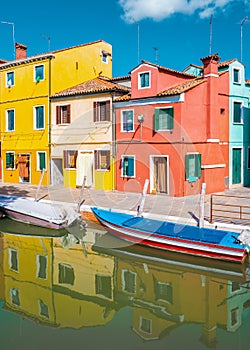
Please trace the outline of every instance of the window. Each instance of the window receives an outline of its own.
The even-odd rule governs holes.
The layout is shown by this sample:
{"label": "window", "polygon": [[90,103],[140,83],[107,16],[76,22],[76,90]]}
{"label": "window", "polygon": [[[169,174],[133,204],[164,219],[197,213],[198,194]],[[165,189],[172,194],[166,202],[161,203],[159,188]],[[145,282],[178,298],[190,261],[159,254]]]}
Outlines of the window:
{"label": "window", "polygon": [[231,325],[232,327],[236,326],[239,322],[239,309],[238,307],[231,310]]}
{"label": "window", "polygon": [[110,121],[110,101],[101,101],[99,102],[94,102],[94,122]]}
{"label": "window", "polygon": [[235,68],[233,70],[233,82],[239,84],[240,82],[240,70]]}
{"label": "window", "polygon": [[101,295],[107,298],[111,299],[112,295],[111,281],[111,277],[110,276],[96,275],[95,278],[96,293],[97,295]]}
{"label": "window", "polygon": [[43,151],[39,151],[36,153],[37,157],[36,155],[37,161],[37,171],[42,171],[44,168],[46,171],[46,152]]}
{"label": "window", "polygon": [[161,300],[166,301],[172,304],[173,302],[173,288],[171,283],[163,283],[156,280],[154,282],[154,288],[155,292],[156,300]]}
{"label": "window", "polygon": [[150,73],[148,72],[142,72],[144,73],[139,73],[138,87],[139,89],[146,88],[150,87]]}
{"label": "window", "polygon": [[110,151],[102,150],[98,150],[96,151],[95,152],[95,169],[98,170],[110,170]]}
{"label": "window", "polygon": [[152,320],[150,319],[145,318],[141,316],[140,315],[140,320],[139,327],[141,331],[145,333],[150,334],[152,333]]}
{"label": "window", "polygon": [[15,271],[18,272],[18,253],[17,251],[13,249],[9,249],[9,263],[10,269]]}
{"label": "window", "polygon": [[134,131],[134,111],[132,110],[125,110],[127,111],[122,111],[121,130],[122,131],[126,131],[126,132],[130,131]]}
{"label": "window", "polygon": [[75,277],[74,273],[74,269],[70,266],[65,264],[59,264],[59,275],[58,277],[59,283],[63,284],[67,284],[72,285],[74,284]]}
{"label": "window", "polygon": [[243,122],[242,113],[243,111],[242,104],[243,103],[234,101],[233,104],[233,123],[241,123]]}
{"label": "window", "polygon": [[193,182],[197,180],[197,179],[201,177],[201,154],[195,153],[189,153],[191,154],[186,154],[186,159],[185,163],[186,167],[186,180],[190,181],[188,182]]}
{"label": "window", "polygon": [[77,153],[78,155],[77,151],[73,150],[66,150],[63,152],[64,156],[64,168],[67,169],[67,168],[76,169],[76,165]]}
{"label": "window", "polygon": [[37,82],[37,83],[41,81],[42,80],[44,80],[44,65],[37,65],[39,66],[35,66],[35,82]]}
{"label": "window", "polygon": [[56,109],[56,124],[70,124],[71,120],[71,116],[70,105],[65,105],[61,106],[57,106]]}
{"label": "window", "polygon": [[6,131],[14,131],[15,125],[15,116],[14,109],[10,109],[12,110],[7,110],[6,121]]}
{"label": "window", "polygon": [[47,304],[46,304],[41,300],[39,300],[39,312],[40,316],[44,317],[48,319],[49,319],[49,309]]}
{"label": "window", "polygon": [[37,277],[42,279],[46,279],[47,277],[47,256],[42,255],[38,255],[37,258]]}
{"label": "window", "polygon": [[44,116],[44,106],[38,106],[34,107],[34,115],[35,113],[34,120],[34,128],[38,130],[40,129],[44,129],[45,125]]}
{"label": "window", "polygon": [[8,72],[6,75],[6,86],[9,87],[14,86],[14,72]]}
{"label": "window", "polygon": [[15,169],[15,153],[13,152],[6,152],[6,169],[11,169],[11,170]]}
{"label": "window", "polygon": [[154,130],[157,131],[163,131],[172,130],[174,126],[174,109],[172,108],[157,108],[155,109],[154,122]]}
{"label": "window", "polygon": [[133,156],[123,156],[122,159],[122,177],[135,177],[135,157]]}
{"label": "window", "polygon": [[136,273],[133,272],[128,270],[122,270],[122,287],[123,291],[125,291],[129,293],[134,294],[136,293]]}
{"label": "window", "polygon": [[11,288],[13,289],[10,289],[11,301],[13,305],[20,306],[20,299],[19,290],[15,288]]}

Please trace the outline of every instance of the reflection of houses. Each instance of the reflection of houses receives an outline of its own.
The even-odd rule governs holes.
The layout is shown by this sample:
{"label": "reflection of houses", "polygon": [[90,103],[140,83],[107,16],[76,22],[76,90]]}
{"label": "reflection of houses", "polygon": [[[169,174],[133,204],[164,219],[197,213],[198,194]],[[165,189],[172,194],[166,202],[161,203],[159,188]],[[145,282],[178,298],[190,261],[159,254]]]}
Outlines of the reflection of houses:
{"label": "reflection of houses", "polygon": [[4,300],[4,279],[3,262],[4,257],[3,240],[3,236],[1,232],[0,235],[0,302]]}
{"label": "reflection of houses", "polygon": [[48,238],[42,238],[15,236],[4,234],[4,268],[5,296],[6,308],[14,311],[28,318],[35,319],[39,322],[55,326],[55,318],[53,302],[52,279],[52,272],[51,268],[52,260],[52,239]]}
{"label": "reflection of houses", "polygon": [[169,261],[153,261],[152,257],[148,259],[144,256],[136,254],[136,247],[131,247],[127,255],[126,250],[122,251],[113,250],[111,254],[117,255],[116,294],[116,300],[118,304],[129,305],[133,308],[133,330],[141,337],[146,340],[162,338],[168,334],[173,329],[185,323],[202,324],[201,340],[210,345],[216,341],[218,328],[231,332],[236,331],[242,324],[244,308],[249,306],[250,295],[249,290],[249,282],[240,286],[243,281],[242,276],[229,272],[217,270],[202,267],[195,269],[192,260],[192,266],[182,262],[179,266],[176,260]]}
{"label": "reflection of houses", "polygon": [[115,312],[114,305],[114,257],[101,255],[92,251],[92,246],[95,240],[96,233],[87,231],[87,233],[82,240],[72,246],[71,249],[63,249],[60,243],[55,243],[53,249],[54,254],[53,269],[54,273],[53,278],[54,305],[56,316],[56,322],[62,327],[66,327],[79,328],[85,326],[92,326],[103,325],[110,321],[113,317]]}
{"label": "reflection of houses", "polygon": [[52,161],[57,172],[56,176],[53,177],[54,181],[64,181],[64,186],[71,187],[82,186],[85,177],[85,185],[97,189],[111,190],[114,189],[114,169],[113,158],[114,156],[112,146],[114,141],[113,136],[114,131],[112,123],[113,109],[113,99],[129,91],[128,82],[128,78],[124,77],[119,80],[106,78],[101,76],[54,94],[52,101]]}
{"label": "reflection of houses", "polygon": [[[9,62],[0,62],[0,82],[1,88],[0,92],[1,108],[0,118],[1,122],[1,146],[3,162],[3,181],[14,183],[22,182],[38,184],[42,169],[46,169],[43,181],[44,185],[50,184],[51,133],[52,122],[50,96],[57,92],[90,79],[98,76],[101,72],[108,77],[112,77],[112,45],[101,40],[90,43],[35,56],[27,57],[26,53],[27,47],[16,43],[16,60]],[[52,170],[52,175],[56,175],[56,167]]]}

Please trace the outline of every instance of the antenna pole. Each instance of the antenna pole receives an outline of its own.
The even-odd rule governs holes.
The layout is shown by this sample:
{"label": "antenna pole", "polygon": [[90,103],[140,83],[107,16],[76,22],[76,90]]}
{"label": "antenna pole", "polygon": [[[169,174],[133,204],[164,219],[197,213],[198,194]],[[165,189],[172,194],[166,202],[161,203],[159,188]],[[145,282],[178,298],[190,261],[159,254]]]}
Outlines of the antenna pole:
{"label": "antenna pole", "polygon": [[155,61],[158,66],[158,48],[155,47],[154,49],[155,51]]}
{"label": "antenna pole", "polygon": [[243,26],[248,19],[248,16],[245,16],[243,20],[241,21],[240,26],[240,60],[242,64],[243,54]]}
{"label": "antenna pole", "polygon": [[210,20],[210,40],[209,53],[211,56],[212,52],[212,26],[213,22],[212,24],[213,16],[214,15],[211,15]]}
{"label": "antenna pole", "polygon": [[138,22],[136,22],[137,24],[137,33],[138,31],[137,35],[138,33],[138,39],[137,37],[138,41],[138,64],[140,64],[140,27]]}

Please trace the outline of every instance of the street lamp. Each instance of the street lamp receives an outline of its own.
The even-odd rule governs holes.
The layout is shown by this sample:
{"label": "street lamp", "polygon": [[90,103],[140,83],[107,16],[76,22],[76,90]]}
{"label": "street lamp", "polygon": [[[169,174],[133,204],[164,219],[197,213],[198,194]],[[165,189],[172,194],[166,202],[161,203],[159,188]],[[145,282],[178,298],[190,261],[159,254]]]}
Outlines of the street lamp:
{"label": "street lamp", "polygon": [[142,141],[142,125],[144,121],[144,115],[143,114],[139,114],[137,117],[137,119],[140,125],[140,141]]}
{"label": "street lamp", "polygon": [[12,30],[13,42],[13,48],[14,60],[15,58],[15,24],[12,22],[1,21],[2,24],[7,24],[12,26]]}

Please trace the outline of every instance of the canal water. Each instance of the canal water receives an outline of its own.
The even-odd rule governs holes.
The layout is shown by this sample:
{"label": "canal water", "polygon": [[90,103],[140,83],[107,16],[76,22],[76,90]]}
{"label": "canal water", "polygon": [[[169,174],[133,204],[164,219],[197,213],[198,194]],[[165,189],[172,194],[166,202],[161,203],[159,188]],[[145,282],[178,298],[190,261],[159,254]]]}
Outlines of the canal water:
{"label": "canal water", "polygon": [[131,349],[224,349],[244,350],[249,348],[250,335],[250,282],[247,268],[235,264],[209,263],[205,260],[189,259],[164,252],[127,244],[111,236],[98,225],[91,224],[85,229],[80,227],[60,233],[60,237],[54,237],[55,232],[11,222],[7,219],[1,219],[0,226],[0,350],[27,349]]}

